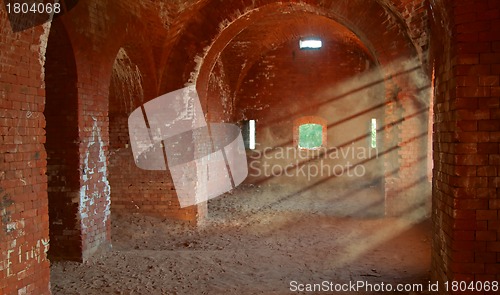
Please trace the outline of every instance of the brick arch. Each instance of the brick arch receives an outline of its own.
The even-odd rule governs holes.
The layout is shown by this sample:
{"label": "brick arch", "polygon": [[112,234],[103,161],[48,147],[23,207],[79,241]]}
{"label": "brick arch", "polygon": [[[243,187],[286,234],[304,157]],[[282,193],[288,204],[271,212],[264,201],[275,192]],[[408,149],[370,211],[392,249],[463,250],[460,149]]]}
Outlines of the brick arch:
{"label": "brick arch", "polygon": [[147,101],[157,97],[157,78],[154,65],[155,61],[152,54],[144,54],[152,52],[149,44],[141,44],[140,46],[136,43],[126,43],[116,51],[110,82],[109,100],[110,104],[109,113],[127,115]]}
{"label": "brick arch", "polygon": [[[113,115],[119,113],[122,119],[128,117],[131,108],[139,107],[141,103],[159,96],[158,78],[161,74],[161,57],[164,49],[162,44],[168,34],[165,24],[158,14],[156,3],[144,3],[133,1],[116,3],[108,1],[87,0],[91,5],[77,5],[71,13],[80,16],[72,19],[69,15],[60,18],[67,29],[69,38],[73,46],[77,72],[78,86],[79,140],[80,148],[79,161],[81,185],[79,207],[80,223],[85,225],[94,222],[98,227],[83,227],[80,231],[82,238],[81,254],[82,260],[86,260],[100,247],[110,243],[110,215],[117,207],[111,208],[111,193],[118,193],[116,183],[113,179],[121,174],[134,181],[134,189],[128,189],[131,194],[144,195],[143,200],[148,201],[139,204],[145,213],[152,213],[177,219],[193,221],[200,215],[197,207],[178,210],[178,202],[168,173],[144,174],[135,166],[128,142],[128,133],[126,120],[122,120],[120,131],[116,132],[117,122],[113,122]],[[120,104],[124,98],[110,97],[114,62],[118,53],[123,47],[132,63],[139,68],[143,81],[143,100],[136,98],[126,108],[114,110],[115,104]],[[139,189],[150,180],[155,180],[156,186],[150,185],[154,193],[146,192]],[[90,162],[97,172],[91,177],[88,173],[86,162]],[[122,141],[112,141],[114,136],[123,137]],[[137,207],[130,204],[129,212]],[[121,170],[117,173],[113,173],[113,169]],[[114,12],[106,15],[106,11]],[[119,146],[111,146],[115,142]],[[145,14],[135,14],[139,11]],[[147,13],[149,18],[143,18]],[[128,188],[130,183],[123,187]]]}
{"label": "brick arch", "polygon": [[[273,28],[270,35],[275,36],[285,29],[291,33],[279,39],[261,43],[253,42],[254,46],[243,47],[238,44],[246,44],[250,40],[255,40],[255,36],[261,35],[267,31],[266,22],[260,23],[250,26],[239,34],[226,46],[219,59],[229,56],[232,58],[226,65],[226,71],[238,78],[229,86],[233,88],[235,94],[237,93],[248,73],[258,60],[263,56],[286,43],[293,41],[298,43],[298,39],[309,37],[318,37],[326,41],[334,40],[337,42],[348,43],[357,48],[365,55],[370,57],[373,62],[377,62],[371,52],[359,38],[351,31],[332,19],[307,12],[300,12],[292,14],[285,14],[277,26]],[[241,63],[245,67],[239,68]]]}
{"label": "brick arch", "polygon": [[[196,80],[198,90],[203,94],[207,84],[209,76],[215,63],[219,57],[220,51],[226,50],[231,42],[242,35],[248,36],[255,32],[252,28],[251,22],[258,22],[266,19],[281,6],[276,4],[266,6],[256,11],[251,13],[252,17],[236,21],[232,24],[237,28],[228,27],[226,31],[222,32],[218,39],[215,41],[210,50],[206,55],[203,63],[192,76],[199,78]],[[315,12],[312,7],[306,7],[306,9],[297,11],[293,5],[284,10],[285,13],[295,13],[311,17],[314,19],[323,18],[327,20],[332,29],[352,40],[378,63],[379,62],[374,53],[374,48],[368,43],[362,40],[350,29],[327,15]],[[245,66],[239,74],[238,85],[245,76],[248,71],[264,52],[268,51],[274,47],[290,41],[290,39],[297,38],[296,31],[291,31],[294,33],[288,34],[274,34],[273,37],[278,37],[277,40],[271,38],[265,39],[262,44],[254,43],[246,52],[250,58],[245,61]],[[275,24],[279,27],[285,32],[290,29],[286,22]],[[232,35],[233,31],[240,32],[235,36]],[[305,35],[302,32],[298,35]],[[276,30],[280,33],[280,29]]]}
{"label": "brick arch", "polygon": [[[320,5],[313,1],[296,1],[273,3],[266,1],[225,1],[223,5],[215,1],[209,2],[197,11],[188,11],[192,18],[196,20],[176,30],[177,40],[168,46],[179,47],[186,49],[175,54],[171,54],[167,57],[165,65],[166,69],[162,77],[160,89],[165,92],[177,89],[188,83],[197,82],[199,90],[203,89],[210,71],[215,63],[216,57],[234,37],[251,23],[266,15],[266,11],[271,12],[279,8],[285,7],[297,11],[307,11],[334,19],[355,33],[374,54],[381,64],[388,63],[399,58],[407,58],[418,55],[404,22],[390,9],[376,1],[323,1]],[[200,61],[204,62],[201,67],[209,69],[200,70]]]}
{"label": "brick arch", "polygon": [[[420,192],[427,192],[428,184],[418,179],[419,173],[411,173],[411,166],[417,164],[421,167],[422,159],[427,143],[421,133],[427,132],[428,104],[429,95],[423,55],[422,48],[418,48],[405,22],[391,5],[375,1],[324,2],[320,6],[309,1],[289,3],[278,3],[249,5],[238,14],[230,14],[235,18],[228,21],[229,25],[218,27],[211,43],[209,37],[198,43],[194,41],[195,33],[190,33],[188,37],[180,36],[179,42],[187,42],[191,38],[192,44],[208,44],[205,50],[201,50],[181,67],[178,61],[167,71],[162,81],[173,87],[175,83],[196,83],[201,98],[207,100],[208,89],[212,73],[219,61],[221,53],[228,48],[229,44],[251,27],[253,23],[264,21],[280,12],[293,14],[306,13],[327,18],[338,23],[346,32],[350,32],[373,58],[381,74],[382,83],[387,87],[386,106],[396,101],[397,112],[390,114],[391,119],[385,119],[382,128],[394,131],[387,141],[385,157],[389,163],[393,158],[398,167],[388,167],[385,186],[388,199],[386,211],[387,215],[402,215],[415,207],[420,208],[420,203],[416,204],[413,198],[426,203],[428,195]],[[263,38],[262,42],[256,41],[257,45],[246,51],[251,57],[242,70],[231,73],[239,76],[238,80],[244,79],[246,72],[259,57],[258,52],[271,49],[276,39],[286,42],[286,37],[270,38]],[[167,81],[173,73],[175,68],[177,75],[174,79]],[[282,35],[291,34],[287,26]],[[191,48],[191,52],[196,52],[195,48]],[[275,26],[281,25],[276,21]],[[413,197],[420,194],[420,198]],[[225,120],[228,118],[215,118]]]}

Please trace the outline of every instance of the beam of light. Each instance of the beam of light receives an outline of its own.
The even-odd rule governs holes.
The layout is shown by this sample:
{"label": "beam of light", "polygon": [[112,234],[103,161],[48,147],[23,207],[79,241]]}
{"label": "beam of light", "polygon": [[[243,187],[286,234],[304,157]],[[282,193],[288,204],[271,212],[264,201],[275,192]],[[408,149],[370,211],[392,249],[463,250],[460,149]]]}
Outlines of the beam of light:
{"label": "beam of light", "polygon": [[425,207],[421,206],[412,209],[407,212],[404,217],[395,218],[393,222],[389,226],[385,226],[375,230],[369,235],[363,235],[358,233],[335,242],[334,247],[343,246],[350,252],[346,255],[338,256],[335,257],[334,266],[339,267],[346,266],[359,259],[381,244],[390,240],[419,223],[422,222],[428,218],[427,216]]}

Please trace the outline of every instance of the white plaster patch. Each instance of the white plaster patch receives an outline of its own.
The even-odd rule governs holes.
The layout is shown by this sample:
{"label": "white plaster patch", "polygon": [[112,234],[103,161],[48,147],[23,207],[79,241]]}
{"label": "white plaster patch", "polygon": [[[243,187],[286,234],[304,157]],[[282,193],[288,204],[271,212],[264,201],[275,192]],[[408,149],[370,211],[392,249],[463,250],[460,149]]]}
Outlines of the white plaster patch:
{"label": "white plaster patch", "polygon": [[11,222],[6,225],[6,229],[7,233],[9,233],[18,230],[18,236],[24,236],[25,232],[24,234],[25,220],[23,219],[20,220],[15,222]]}
{"label": "white plaster patch", "polygon": [[196,64],[195,67],[195,69],[190,73],[190,77],[187,83],[185,83],[186,88],[187,87],[193,85],[195,85],[200,72],[201,68],[203,64],[204,59],[206,56],[211,47],[209,46],[204,49],[203,56],[196,56],[194,60]]}
{"label": "white plaster patch", "polygon": [[[93,117],[94,121],[91,138],[88,143],[83,165],[83,169],[84,173],[82,177],[83,183],[80,189],[80,193],[79,212],[82,229],[86,229],[89,215],[88,207],[95,203],[96,199],[105,198],[106,205],[102,213],[104,214],[103,223],[105,224],[110,215],[110,206],[111,202],[110,193],[110,187],[108,179],[107,180],[108,170],[104,148],[105,145],[101,136],[101,131],[97,124],[97,120]],[[89,188],[89,181],[94,173],[99,173],[102,175],[100,180],[97,182],[105,184],[102,194],[98,192],[96,187]],[[91,147],[97,143],[99,150],[97,161],[91,161],[90,154]],[[102,166],[97,169],[96,167],[98,164]],[[98,214],[100,212],[91,212],[94,214]],[[91,189],[93,189],[93,193],[89,193]]]}
{"label": "white plaster patch", "polygon": [[18,295],[23,295],[27,294],[27,287],[24,287],[18,290]]}
{"label": "white plaster patch", "polygon": [[40,42],[39,49],[39,54],[38,59],[42,69],[40,76],[42,82],[41,89],[45,88],[45,72],[44,67],[46,59],[46,51],[49,37],[52,19],[52,14],[50,17],[50,21],[47,22],[42,25],[44,32],[40,35],[39,44]]}
{"label": "white plaster patch", "polygon": [[[40,239],[34,244],[30,246],[25,243],[19,246],[16,246],[16,243],[11,244],[11,247],[7,250],[6,255],[4,259],[0,261],[0,270],[6,270],[6,277],[17,275],[12,271],[12,264],[29,263],[35,260],[39,263],[47,260],[47,255],[49,248],[49,239]],[[43,246],[43,253],[41,251]]]}

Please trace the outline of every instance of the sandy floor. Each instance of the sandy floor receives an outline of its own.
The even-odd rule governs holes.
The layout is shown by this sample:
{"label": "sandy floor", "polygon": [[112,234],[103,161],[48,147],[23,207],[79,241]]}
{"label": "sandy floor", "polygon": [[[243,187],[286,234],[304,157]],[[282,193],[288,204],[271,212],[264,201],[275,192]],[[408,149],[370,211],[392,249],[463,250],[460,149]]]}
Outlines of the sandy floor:
{"label": "sandy floor", "polygon": [[[337,192],[333,198],[338,200],[335,204],[326,197],[310,201],[312,190],[306,198],[301,194],[282,196],[277,187],[245,187],[209,202],[210,216],[203,227],[194,228],[182,223],[150,217],[133,215],[123,216],[113,215],[113,250],[98,255],[88,263],[58,262],[52,265],[52,290],[55,294],[291,294],[296,283],[320,283],[324,281],[340,284],[362,282],[392,284],[423,283],[426,289],[429,278],[430,260],[430,222],[419,212],[414,212],[402,219],[376,217],[375,205],[371,207],[368,199],[362,206],[358,200],[340,200],[342,192]],[[371,293],[358,291],[338,293],[343,294]],[[414,294],[411,292],[393,292],[393,294]]]}

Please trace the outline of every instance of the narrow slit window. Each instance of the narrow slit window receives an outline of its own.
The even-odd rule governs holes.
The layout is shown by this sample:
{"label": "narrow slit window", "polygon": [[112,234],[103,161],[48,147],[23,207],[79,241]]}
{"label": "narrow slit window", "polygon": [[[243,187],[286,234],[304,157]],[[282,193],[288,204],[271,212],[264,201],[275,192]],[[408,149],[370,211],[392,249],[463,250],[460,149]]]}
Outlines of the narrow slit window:
{"label": "narrow slit window", "polygon": [[242,133],[245,146],[246,149],[254,150],[256,147],[256,121],[254,120],[248,120],[243,122],[243,128]]}
{"label": "narrow slit window", "polygon": [[373,118],[372,117],[371,124],[371,138],[370,142],[371,148],[377,148],[377,119]]}
{"label": "narrow slit window", "polygon": [[323,126],[319,124],[304,124],[299,127],[299,148],[309,149],[313,149],[320,148],[323,144]]}
{"label": "narrow slit window", "polygon": [[256,146],[256,135],[255,120],[249,120],[249,149],[254,150]]}

